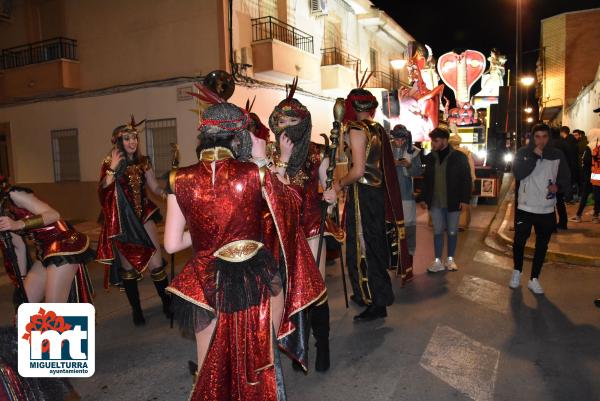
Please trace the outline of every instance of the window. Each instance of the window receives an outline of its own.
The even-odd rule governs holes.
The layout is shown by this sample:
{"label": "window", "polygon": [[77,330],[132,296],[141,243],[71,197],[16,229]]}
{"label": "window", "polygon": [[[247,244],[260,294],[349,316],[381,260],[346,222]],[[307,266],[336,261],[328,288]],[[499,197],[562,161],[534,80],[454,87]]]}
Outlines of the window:
{"label": "window", "polygon": [[154,168],[155,174],[157,178],[164,178],[171,168],[172,147],[171,144],[177,144],[177,138],[176,119],[172,118],[168,119],[147,120],[145,126],[146,136],[147,154],[150,158]]}
{"label": "window", "polygon": [[[341,50],[342,44],[341,26],[340,22],[329,17],[325,21],[324,44],[324,48],[336,48]],[[339,62],[335,64],[344,64],[343,62]]]}
{"label": "window", "polygon": [[54,171],[55,182],[67,181],[80,181],[79,153],[78,144],[78,129],[65,129],[63,130],[51,130]]}
{"label": "window", "polygon": [[259,0],[259,13],[260,17],[271,16],[277,18],[278,16],[278,9],[277,0]]}
{"label": "window", "polygon": [[376,49],[372,48],[370,48],[370,54],[369,52],[370,59],[370,63],[371,71],[378,71],[378,53]]}

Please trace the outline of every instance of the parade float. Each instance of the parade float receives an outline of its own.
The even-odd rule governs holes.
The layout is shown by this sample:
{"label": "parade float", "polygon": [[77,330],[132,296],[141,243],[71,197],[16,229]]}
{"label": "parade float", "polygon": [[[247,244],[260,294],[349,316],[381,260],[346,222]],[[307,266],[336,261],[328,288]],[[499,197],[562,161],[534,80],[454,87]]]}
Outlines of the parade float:
{"label": "parade float", "polygon": [[[489,162],[498,159],[498,155],[504,148],[498,150],[496,134],[490,130],[490,107],[499,103],[500,89],[504,83],[504,65],[507,59],[494,48],[487,59],[490,68],[486,70],[487,64],[485,56],[481,52],[473,50],[466,50],[459,54],[455,52],[449,52],[441,55],[437,63],[438,73],[443,83],[455,93],[455,104],[451,108],[449,99],[445,99],[444,110],[444,118],[453,134],[458,134],[461,139],[461,147],[465,148],[474,155],[476,177],[474,188],[474,195],[484,198],[496,199],[498,195],[501,179],[496,163]],[[471,97],[471,89],[481,78],[481,90],[475,95]]]}

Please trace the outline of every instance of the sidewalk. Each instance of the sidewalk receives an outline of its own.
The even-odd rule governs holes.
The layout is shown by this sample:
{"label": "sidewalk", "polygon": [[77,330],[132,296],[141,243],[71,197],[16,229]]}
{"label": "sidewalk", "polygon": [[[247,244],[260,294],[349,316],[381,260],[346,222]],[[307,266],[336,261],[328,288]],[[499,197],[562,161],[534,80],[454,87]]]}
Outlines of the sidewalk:
{"label": "sidewalk", "polygon": [[[582,223],[568,222],[568,231],[559,231],[553,235],[548,248],[547,261],[563,263],[575,265],[596,266],[600,267],[600,224],[592,224],[592,217],[593,207],[588,206],[584,212]],[[508,247],[512,248],[514,233],[514,183],[500,206],[495,222],[491,226],[489,235],[498,242]],[[533,230],[526,246],[526,253],[529,257],[534,253],[535,235]],[[574,216],[578,205],[567,205],[567,213],[569,217]]]}

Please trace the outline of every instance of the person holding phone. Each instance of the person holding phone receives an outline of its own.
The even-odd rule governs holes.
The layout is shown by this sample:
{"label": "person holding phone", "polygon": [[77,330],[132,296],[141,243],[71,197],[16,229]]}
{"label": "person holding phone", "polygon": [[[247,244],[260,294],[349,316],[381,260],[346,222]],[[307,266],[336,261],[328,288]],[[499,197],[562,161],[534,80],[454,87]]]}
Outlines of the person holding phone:
{"label": "person holding phone", "polygon": [[423,170],[420,158],[421,149],[413,145],[411,132],[403,125],[398,124],[390,131],[391,141],[402,198],[402,203],[404,215],[406,237],[409,254],[413,257],[416,250],[416,203],[414,197],[413,182],[413,178],[422,174]]}
{"label": "person holding phone", "polygon": [[[118,270],[129,302],[132,308],[133,321],[136,326],[146,324],[141,307],[137,282],[141,277],[143,271],[150,268],[150,274],[162,302],[165,315],[170,318],[170,296],[165,291],[168,284],[167,274],[165,268],[167,262],[163,259],[158,237],[156,223],[162,219],[159,209],[147,196],[146,189],[165,199],[166,192],[159,184],[155,176],[150,160],[139,152],[138,128],[144,121],[137,123],[132,115],[130,123],[116,127],[112,135],[113,148],[110,155],[105,158],[102,164],[98,190],[104,218],[98,244],[97,260]],[[105,276],[105,287],[108,287],[108,267]]]}

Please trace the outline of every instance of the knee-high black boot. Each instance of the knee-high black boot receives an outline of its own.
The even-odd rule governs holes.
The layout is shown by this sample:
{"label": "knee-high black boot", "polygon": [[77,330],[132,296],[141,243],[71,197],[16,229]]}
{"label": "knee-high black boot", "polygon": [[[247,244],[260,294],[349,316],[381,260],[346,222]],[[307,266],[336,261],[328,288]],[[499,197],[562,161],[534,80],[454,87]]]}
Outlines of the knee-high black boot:
{"label": "knee-high black boot", "polygon": [[163,258],[163,265],[158,268],[152,270],[151,277],[154,283],[157,292],[161,299],[163,307],[163,312],[167,318],[171,318],[171,297],[165,290],[169,283],[167,274],[165,269],[166,263]]}
{"label": "knee-high black boot", "polygon": [[142,312],[139,293],[137,279],[138,281],[139,273],[133,269],[129,271],[122,271],[121,276],[126,295],[130,304],[132,308],[132,316],[134,325],[139,326],[143,325],[146,323]]}
{"label": "knee-high black boot", "polygon": [[329,337],[330,327],[330,315],[328,302],[326,301],[323,303],[311,308],[310,313],[311,324],[313,335],[316,341],[316,351],[315,370],[321,372],[327,371],[330,366]]}

